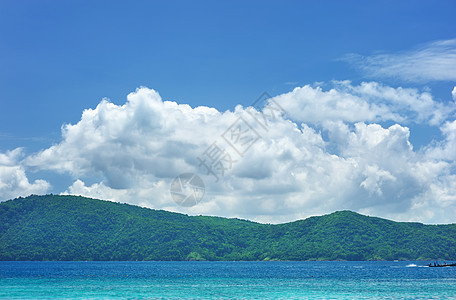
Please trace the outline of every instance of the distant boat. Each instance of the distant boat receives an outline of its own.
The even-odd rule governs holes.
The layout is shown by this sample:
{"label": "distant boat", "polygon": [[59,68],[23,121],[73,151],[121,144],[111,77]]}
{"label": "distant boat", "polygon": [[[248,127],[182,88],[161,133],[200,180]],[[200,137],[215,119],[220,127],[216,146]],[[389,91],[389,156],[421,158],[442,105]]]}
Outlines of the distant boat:
{"label": "distant boat", "polygon": [[456,263],[452,263],[448,264],[445,262],[443,264],[435,263],[434,261],[433,265],[431,262],[428,266],[429,267],[456,267]]}

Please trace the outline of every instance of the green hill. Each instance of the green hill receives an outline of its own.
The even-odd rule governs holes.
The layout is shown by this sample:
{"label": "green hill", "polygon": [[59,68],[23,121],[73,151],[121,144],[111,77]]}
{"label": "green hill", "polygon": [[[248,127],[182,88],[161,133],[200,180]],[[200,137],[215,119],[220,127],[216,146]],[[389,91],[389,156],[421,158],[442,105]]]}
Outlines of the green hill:
{"label": "green hill", "polygon": [[279,225],[261,224],[243,220],[214,217],[192,216],[117,203],[74,196],[62,196],[48,195],[14,199],[0,203],[0,260],[395,260],[452,260],[456,259],[456,225],[425,225],[418,223],[403,223],[365,216],[349,211],[340,211],[327,215]]}

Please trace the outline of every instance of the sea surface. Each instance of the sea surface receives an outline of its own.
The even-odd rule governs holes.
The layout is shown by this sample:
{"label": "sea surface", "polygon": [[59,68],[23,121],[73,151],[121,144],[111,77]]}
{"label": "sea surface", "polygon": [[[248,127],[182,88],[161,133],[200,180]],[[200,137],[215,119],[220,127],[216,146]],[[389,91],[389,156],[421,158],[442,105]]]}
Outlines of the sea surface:
{"label": "sea surface", "polygon": [[456,267],[438,268],[425,267],[426,262],[399,262],[0,262],[0,299],[7,299],[170,299],[309,299],[456,299]]}

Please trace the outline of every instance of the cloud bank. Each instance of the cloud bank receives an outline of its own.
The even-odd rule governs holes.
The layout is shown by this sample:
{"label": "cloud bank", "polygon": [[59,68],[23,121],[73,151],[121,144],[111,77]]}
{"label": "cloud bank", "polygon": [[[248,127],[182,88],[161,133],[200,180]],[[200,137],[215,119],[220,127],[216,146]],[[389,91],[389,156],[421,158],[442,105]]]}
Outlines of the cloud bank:
{"label": "cloud bank", "polygon": [[425,44],[416,49],[392,54],[385,53],[368,56],[363,56],[356,54],[349,54],[342,59],[353,64],[369,75],[376,77],[389,77],[411,82],[444,81],[456,81],[456,39],[450,39],[448,40],[441,40]]}
{"label": "cloud bank", "polygon": [[[19,159],[20,149],[0,155],[0,189],[2,199],[29,193],[44,193],[50,188],[49,183],[40,180],[30,183],[25,176],[25,170],[47,170],[73,175],[74,183],[61,193],[75,194],[186,213],[246,218],[263,222],[285,222],[342,209],[349,209],[368,214],[396,219],[429,222],[456,222],[456,176],[455,172],[456,124],[454,117],[454,103],[445,104],[435,101],[430,93],[406,88],[394,88],[370,81],[356,86],[347,81],[333,83],[330,89],[308,85],[270,99],[263,108],[238,106],[232,111],[221,112],[211,107],[194,107],[163,100],[156,91],[143,87],[128,95],[125,105],[116,105],[105,99],[95,108],[85,110],[79,123],[63,125],[61,142],[33,155]],[[190,172],[196,173],[205,181],[206,193],[201,203],[190,208],[181,207],[174,203],[169,192],[170,183],[177,175]],[[411,145],[409,123],[440,127],[443,139],[417,150]],[[217,169],[218,179],[205,168],[202,159],[210,153],[214,156],[217,150],[221,150],[219,158],[223,158],[223,169]]]}

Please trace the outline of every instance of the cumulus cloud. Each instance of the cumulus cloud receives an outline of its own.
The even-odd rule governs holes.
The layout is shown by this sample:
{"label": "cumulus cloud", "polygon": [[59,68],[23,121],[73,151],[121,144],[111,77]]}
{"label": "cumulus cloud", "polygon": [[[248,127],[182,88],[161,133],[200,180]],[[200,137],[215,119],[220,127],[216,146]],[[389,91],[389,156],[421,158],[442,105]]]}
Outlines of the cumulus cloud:
{"label": "cumulus cloud", "polygon": [[453,162],[456,161],[456,121],[448,121],[443,124],[440,128],[445,140],[440,141],[437,145],[433,145],[427,148],[427,152],[428,156],[435,159]]}
{"label": "cumulus cloud", "polygon": [[425,44],[415,49],[391,54],[385,53],[368,56],[363,56],[356,54],[347,55],[344,60],[353,64],[370,76],[399,78],[405,81],[423,82],[428,81],[452,81],[456,80],[456,43],[456,39],[450,39],[448,40],[440,40]]}
{"label": "cumulus cloud", "polygon": [[50,188],[50,184],[43,180],[35,180],[34,182],[30,182],[27,177],[24,167],[20,165],[20,159],[23,155],[21,147],[5,153],[0,153],[0,201],[18,197],[21,196],[27,196],[31,194],[42,194],[47,192]]}
{"label": "cumulus cloud", "polygon": [[340,121],[351,123],[360,122],[368,122],[391,121],[403,123],[428,123],[432,125],[438,125],[450,115],[455,109],[455,105],[445,105],[435,101],[429,92],[422,92],[412,88],[394,88],[374,82],[364,82],[358,85],[353,85],[348,81],[334,82],[332,88],[325,91],[320,86],[314,87],[308,85],[296,88],[292,92],[274,97],[294,120],[309,123],[325,124],[329,122]]}
{"label": "cumulus cloud", "polygon": [[[157,92],[146,88],[142,88],[128,96],[128,102],[122,106],[117,106],[104,99],[95,109],[88,109],[84,111],[80,122],[74,125],[68,124],[63,127],[62,132],[63,139],[62,143],[51,147],[34,156],[27,158],[26,163],[31,166],[72,173],[76,177],[91,175],[103,176],[108,186],[118,189],[128,188],[135,184],[140,177],[147,176],[154,178],[170,178],[180,171],[187,168],[189,164],[188,160],[196,157],[197,145],[206,143],[208,138],[199,135],[198,130],[209,122],[224,122],[224,116],[214,109],[202,107],[193,109],[186,105],[179,105],[174,102],[162,101]],[[208,125],[208,136],[214,136],[216,132],[211,133]]]}
{"label": "cumulus cloud", "polygon": [[[407,219],[429,222],[444,222],[437,213],[455,211],[454,166],[454,144],[456,133],[454,121],[446,120],[453,108],[436,102],[429,93],[412,89],[388,87],[374,82],[353,85],[349,82],[335,82],[330,90],[325,91],[320,87],[305,86],[268,100],[263,108],[237,106],[234,111],[221,112],[211,107],[195,107],[162,100],[156,90],[141,88],[130,94],[125,105],[116,105],[105,99],[95,108],[85,110],[79,123],[62,126],[62,142],[22,160],[22,165],[28,168],[68,173],[74,177],[74,182],[64,192],[186,213],[239,217],[265,222],[284,222],[341,209],[349,209],[402,220]],[[169,192],[170,183],[177,175],[189,172],[197,173],[206,183],[206,195],[202,202],[193,207],[183,208],[174,203]],[[409,140],[410,132],[407,122],[441,126],[445,139],[421,151],[414,150]],[[224,168],[205,168],[216,155]],[[384,127],[376,122],[393,121],[394,125]],[[427,210],[432,208],[434,213],[428,215]]]}

